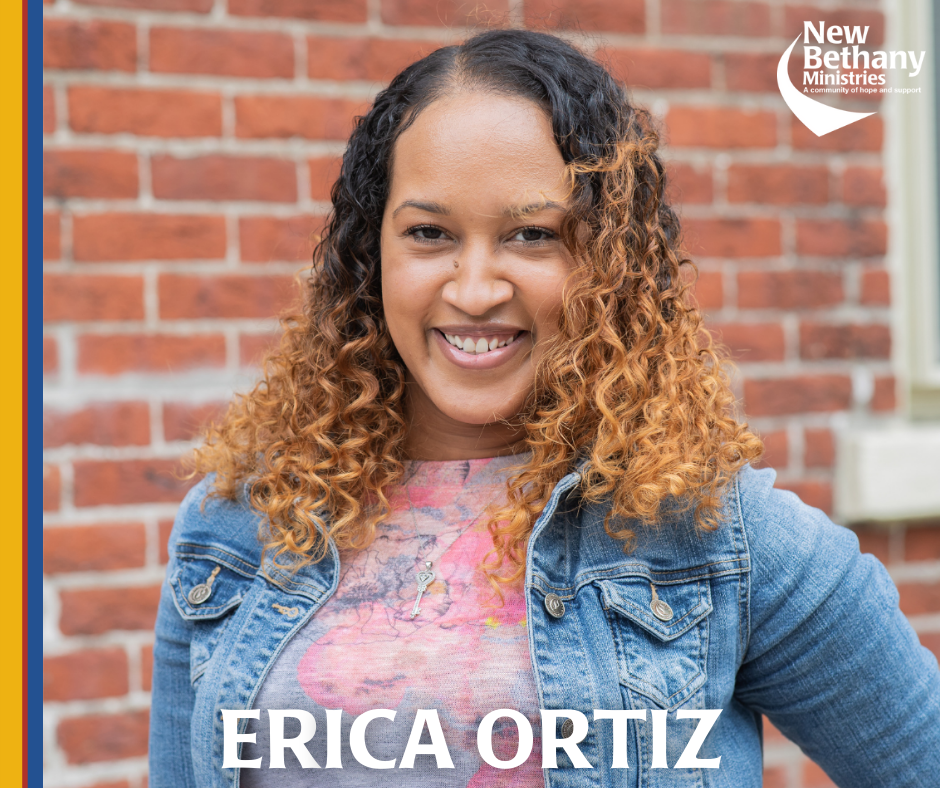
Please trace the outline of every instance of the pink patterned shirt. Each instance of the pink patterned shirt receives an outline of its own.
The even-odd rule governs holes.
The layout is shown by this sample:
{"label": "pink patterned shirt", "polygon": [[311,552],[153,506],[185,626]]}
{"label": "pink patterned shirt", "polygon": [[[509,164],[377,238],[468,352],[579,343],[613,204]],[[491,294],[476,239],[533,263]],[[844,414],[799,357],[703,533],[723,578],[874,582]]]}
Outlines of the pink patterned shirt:
{"label": "pink patterned shirt", "polygon": [[[245,744],[241,758],[263,757],[262,769],[242,769],[242,788],[305,788],[325,781],[338,788],[369,785],[462,788],[543,786],[538,704],[529,651],[522,591],[508,589],[502,607],[478,566],[492,547],[485,511],[490,503],[504,501],[508,469],[525,459],[520,455],[490,459],[406,463],[405,480],[391,493],[392,515],[379,526],[377,537],[368,549],[341,553],[341,576],[336,593],[287,645],[261,686],[255,709],[305,709],[316,718],[316,736],[306,745],[321,768],[326,763],[326,709],[342,709],[342,769],[302,769],[289,749],[284,757],[287,768],[268,771],[267,712],[247,729],[258,733],[257,745]],[[366,743],[373,758],[401,759],[417,709],[436,709],[455,769],[438,769],[434,756],[417,755],[413,769],[372,770],[359,765],[349,748],[349,728],[353,718],[370,709],[395,709],[395,720],[376,719],[367,728]],[[518,768],[502,771],[486,764],[478,754],[476,734],[481,718],[500,707],[518,710],[530,720],[536,738],[530,757]],[[516,725],[504,718],[493,730],[493,751],[505,761],[517,754]],[[411,619],[417,593],[417,574],[430,560],[435,577],[421,598],[419,615]],[[291,729],[288,719],[286,736],[297,735]]]}

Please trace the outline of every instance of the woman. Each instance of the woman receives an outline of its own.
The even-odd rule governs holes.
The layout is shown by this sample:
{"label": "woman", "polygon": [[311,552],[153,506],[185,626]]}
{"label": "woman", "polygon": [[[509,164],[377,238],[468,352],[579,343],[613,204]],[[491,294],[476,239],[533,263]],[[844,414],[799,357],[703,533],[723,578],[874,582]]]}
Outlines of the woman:
{"label": "woman", "polygon": [[150,785],[169,786],[445,785],[450,786],[760,786],[763,713],[843,786],[928,786],[940,771],[940,671],[897,608],[897,593],[881,563],[860,553],[854,535],[773,485],[773,472],[751,470],[762,444],[730,413],[734,398],[686,291],[677,218],[667,204],[655,130],[604,69],[555,37],[523,31],[492,31],[434,53],[404,70],[376,100],[350,137],[302,314],[292,317],[258,387],[235,402],[195,456],[195,470],[210,474],[184,501],[174,529],[155,645]]}

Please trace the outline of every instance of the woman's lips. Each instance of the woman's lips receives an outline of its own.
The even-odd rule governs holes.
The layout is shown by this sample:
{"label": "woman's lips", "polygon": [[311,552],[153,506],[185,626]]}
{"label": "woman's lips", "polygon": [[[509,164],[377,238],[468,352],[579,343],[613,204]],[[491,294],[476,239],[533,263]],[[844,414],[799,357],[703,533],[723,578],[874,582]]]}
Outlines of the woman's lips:
{"label": "woman's lips", "polygon": [[525,341],[529,336],[529,332],[523,331],[503,336],[496,334],[486,337],[470,337],[471,341],[478,344],[482,339],[491,345],[494,338],[498,343],[513,337],[509,342],[502,347],[496,347],[492,350],[476,353],[463,350],[450,343],[441,330],[437,329],[431,329],[436,345],[445,358],[461,368],[480,370],[494,368],[506,362],[517,354],[524,345],[529,344]]}

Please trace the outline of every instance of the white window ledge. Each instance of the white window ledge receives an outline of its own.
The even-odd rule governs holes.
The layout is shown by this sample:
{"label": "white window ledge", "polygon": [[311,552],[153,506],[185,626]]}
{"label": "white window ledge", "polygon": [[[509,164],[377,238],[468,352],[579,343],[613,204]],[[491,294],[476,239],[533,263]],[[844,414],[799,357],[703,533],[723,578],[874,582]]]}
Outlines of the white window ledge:
{"label": "white window ledge", "polygon": [[914,519],[940,516],[940,422],[909,422],[880,428],[853,428],[845,430],[839,436],[835,486],[836,519],[844,523],[865,521]]}

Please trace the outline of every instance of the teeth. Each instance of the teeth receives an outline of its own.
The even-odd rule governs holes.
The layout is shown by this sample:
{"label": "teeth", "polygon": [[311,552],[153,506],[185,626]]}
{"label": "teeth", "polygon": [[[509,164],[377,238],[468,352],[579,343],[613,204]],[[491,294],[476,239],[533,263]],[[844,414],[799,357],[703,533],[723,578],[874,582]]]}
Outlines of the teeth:
{"label": "teeth", "polygon": [[444,335],[448,342],[463,351],[472,354],[479,354],[494,350],[498,348],[504,347],[514,341],[516,336],[511,337],[501,340],[495,337],[491,339],[481,338],[475,339],[470,337],[464,338],[457,335],[445,334]]}

